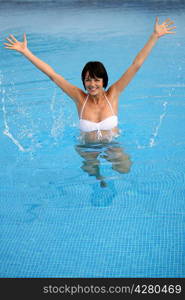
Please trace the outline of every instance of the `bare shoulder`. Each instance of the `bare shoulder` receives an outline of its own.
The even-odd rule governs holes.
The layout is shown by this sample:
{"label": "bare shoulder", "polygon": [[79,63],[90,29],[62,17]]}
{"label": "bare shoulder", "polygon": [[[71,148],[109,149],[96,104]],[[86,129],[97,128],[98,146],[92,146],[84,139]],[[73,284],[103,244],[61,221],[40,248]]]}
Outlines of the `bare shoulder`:
{"label": "bare shoulder", "polygon": [[112,86],[110,86],[106,93],[106,95],[112,106],[115,113],[117,114],[118,112],[118,106],[119,94],[117,93],[115,88],[113,84]]}
{"label": "bare shoulder", "polygon": [[81,106],[81,104],[82,106],[85,99],[87,96],[87,95],[83,90],[79,88],[78,91],[78,97],[76,102]]}
{"label": "bare shoulder", "polygon": [[78,89],[78,95],[76,99],[75,98],[75,102],[78,112],[80,112],[82,108],[84,102],[87,96],[87,95],[82,89]]}
{"label": "bare shoulder", "polygon": [[109,100],[110,101],[115,104],[116,104],[118,103],[119,95],[114,85],[111,85],[108,89],[106,93],[107,96]]}

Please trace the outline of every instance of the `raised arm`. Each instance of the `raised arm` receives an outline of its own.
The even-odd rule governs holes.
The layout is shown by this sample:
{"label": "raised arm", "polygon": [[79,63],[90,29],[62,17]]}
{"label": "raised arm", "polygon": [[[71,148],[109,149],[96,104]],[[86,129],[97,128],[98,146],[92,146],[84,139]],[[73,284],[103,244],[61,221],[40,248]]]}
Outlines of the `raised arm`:
{"label": "raised arm", "polygon": [[116,93],[121,93],[124,89],[126,87],[143,64],[146,59],[150,53],[152,49],[160,37],[167,34],[172,34],[176,32],[171,31],[177,27],[173,26],[175,27],[168,27],[174,23],[174,22],[169,19],[169,18],[165,20],[162,24],[159,24],[159,20],[157,16],[156,19],[155,24],[154,29],[154,31],[150,37],[148,41],[142,49],[138,54],[134,60],[132,64],[121,77],[120,79],[113,84],[110,88],[115,90]]}
{"label": "raised arm", "polygon": [[27,44],[26,34],[24,34],[24,37],[23,42],[18,41],[13,35],[11,35],[7,38],[5,39],[9,42],[8,43],[4,43],[6,49],[15,50],[21,53],[22,54],[33,64],[40,70],[44,73],[61,88],[64,92],[70,96],[73,100],[78,101],[79,97],[82,92],[79,88],[73,85],[62,77],[62,76],[58,74],[47,64],[41,60],[37,57],[28,49]]}

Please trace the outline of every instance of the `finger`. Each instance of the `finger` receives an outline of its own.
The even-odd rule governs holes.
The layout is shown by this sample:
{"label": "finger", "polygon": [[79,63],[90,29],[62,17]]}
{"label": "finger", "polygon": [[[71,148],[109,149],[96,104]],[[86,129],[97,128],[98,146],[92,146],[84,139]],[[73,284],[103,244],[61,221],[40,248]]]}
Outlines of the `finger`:
{"label": "finger", "polygon": [[10,36],[13,40],[14,42],[18,42],[16,38],[11,34],[10,35]]}
{"label": "finger", "polygon": [[6,39],[8,42],[9,40],[9,43],[13,44],[14,43],[11,39],[7,38]]}
{"label": "finger", "polygon": [[175,23],[172,21],[168,23],[166,23],[166,26],[169,26]]}
{"label": "finger", "polygon": [[155,23],[159,23],[159,17],[157,15],[156,18]]}
{"label": "finger", "polygon": [[7,43],[2,43],[5,45],[9,47],[12,47],[14,45]]}
{"label": "finger", "polygon": [[177,28],[175,27],[177,26],[173,26],[173,27],[168,28],[169,31]]}
{"label": "finger", "polygon": [[24,42],[27,42],[27,39],[26,34],[25,32],[23,36]]}
{"label": "finger", "polygon": [[168,18],[161,24],[165,24],[171,21],[171,20],[172,19]]}
{"label": "finger", "polygon": [[177,32],[173,31],[170,31],[165,34],[175,34]]}
{"label": "finger", "polygon": [[4,48],[12,50],[14,50],[14,48],[6,46]]}

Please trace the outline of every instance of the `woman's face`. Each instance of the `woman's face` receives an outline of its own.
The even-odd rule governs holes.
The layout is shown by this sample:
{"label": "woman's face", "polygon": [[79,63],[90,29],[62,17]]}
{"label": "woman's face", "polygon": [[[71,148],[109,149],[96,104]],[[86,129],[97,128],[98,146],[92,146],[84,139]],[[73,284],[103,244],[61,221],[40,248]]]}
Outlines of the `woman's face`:
{"label": "woman's face", "polygon": [[94,77],[96,78],[94,78],[90,77],[89,72],[87,72],[85,76],[85,80],[84,81],[85,87],[87,91],[90,95],[94,96],[100,93],[101,91],[102,93],[103,87],[103,78]]}

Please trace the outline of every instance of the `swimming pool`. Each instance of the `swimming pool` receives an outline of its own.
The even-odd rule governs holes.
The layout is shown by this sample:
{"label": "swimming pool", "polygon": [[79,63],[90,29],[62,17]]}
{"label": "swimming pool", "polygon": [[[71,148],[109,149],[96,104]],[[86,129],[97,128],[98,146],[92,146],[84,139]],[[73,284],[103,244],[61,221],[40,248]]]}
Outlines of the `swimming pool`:
{"label": "swimming pool", "polygon": [[184,211],[185,189],[184,173],[185,165],[185,139],[184,134],[185,108],[184,55],[184,15],[185,1],[87,1],[0,1],[1,27],[1,43],[10,32],[19,38],[26,31],[30,49],[37,55],[51,65],[68,80],[82,88],[80,77],[81,69],[88,60],[98,60],[104,63],[108,71],[110,84],[116,80],[128,66],[151,34],[156,14],[162,20],[169,16],[175,21],[177,28],[176,35],[164,37],[160,40],[150,56],[120,99],[119,122],[121,133],[118,142],[131,165],[129,173],[121,174],[112,169],[111,163],[104,158],[106,149],[101,148],[99,158],[101,174],[107,186],[102,187],[94,176],[89,176],[83,167],[83,159],[75,149],[79,144],[78,118],[73,102],[27,61],[17,53],[0,48],[1,129],[0,134],[1,141],[0,160],[1,164],[0,179],[1,220],[1,256],[0,277],[184,277]]}

